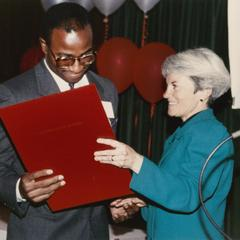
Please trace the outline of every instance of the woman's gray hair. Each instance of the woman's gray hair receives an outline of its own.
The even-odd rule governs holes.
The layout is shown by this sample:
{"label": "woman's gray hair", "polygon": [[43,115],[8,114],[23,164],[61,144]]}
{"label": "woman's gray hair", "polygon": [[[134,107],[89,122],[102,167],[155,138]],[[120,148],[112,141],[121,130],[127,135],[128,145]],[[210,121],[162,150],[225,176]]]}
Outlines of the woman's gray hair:
{"label": "woman's gray hair", "polygon": [[197,48],[195,49],[191,49],[180,52],[174,55],[169,56],[164,62],[162,68],[162,73],[165,78],[170,74],[180,74],[188,77],[194,82],[195,86],[195,91],[206,89],[212,89],[212,93],[209,99],[211,101],[213,101],[225,93],[230,87],[230,77],[229,73],[224,64],[223,60],[211,50],[206,48]]}

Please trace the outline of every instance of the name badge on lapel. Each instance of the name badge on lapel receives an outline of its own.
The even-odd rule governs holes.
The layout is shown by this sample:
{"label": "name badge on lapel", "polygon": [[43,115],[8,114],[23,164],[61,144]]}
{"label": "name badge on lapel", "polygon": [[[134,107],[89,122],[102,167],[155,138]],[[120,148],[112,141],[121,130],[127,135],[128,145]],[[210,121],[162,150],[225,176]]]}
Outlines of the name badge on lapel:
{"label": "name badge on lapel", "polygon": [[107,117],[109,119],[113,119],[115,117],[114,114],[113,110],[112,103],[108,101],[101,101]]}

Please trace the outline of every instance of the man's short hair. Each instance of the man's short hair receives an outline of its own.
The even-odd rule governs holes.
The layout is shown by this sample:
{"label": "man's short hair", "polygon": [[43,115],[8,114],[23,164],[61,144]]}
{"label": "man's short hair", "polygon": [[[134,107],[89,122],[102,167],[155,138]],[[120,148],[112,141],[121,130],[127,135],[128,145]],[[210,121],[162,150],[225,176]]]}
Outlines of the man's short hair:
{"label": "man's short hair", "polygon": [[53,29],[57,28],[61,28],[65,30],[67,32],[75,31],[83,29],[87,26],[91,25],[88,13],[83,7],[76,3],[66,2],[55,5],[48,9],[48,10],[43,17],[41,26],[40,35],[46,42],[46,43],[50,45],[51,36]]}

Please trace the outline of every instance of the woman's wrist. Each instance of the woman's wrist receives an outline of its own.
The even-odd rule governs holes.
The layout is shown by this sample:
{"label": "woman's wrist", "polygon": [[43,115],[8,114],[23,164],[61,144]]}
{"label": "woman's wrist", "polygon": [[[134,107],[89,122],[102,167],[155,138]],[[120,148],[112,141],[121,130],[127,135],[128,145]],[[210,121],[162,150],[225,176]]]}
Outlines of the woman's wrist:
{"label": "woman's wrist", "polygon": [[144,157],[142,155],[138,154],[137,153],[136,157],[133,162],[132,168],[131,168],[133,172],[137,173],[137,174],[139,173],[142,166],[143,161]]}

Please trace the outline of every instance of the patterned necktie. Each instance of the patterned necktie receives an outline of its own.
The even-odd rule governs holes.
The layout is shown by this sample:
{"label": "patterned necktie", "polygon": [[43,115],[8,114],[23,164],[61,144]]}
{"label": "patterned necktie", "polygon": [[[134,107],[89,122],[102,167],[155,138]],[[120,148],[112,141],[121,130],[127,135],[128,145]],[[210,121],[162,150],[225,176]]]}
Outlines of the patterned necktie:
{"label": "patterned necktie", "polygon": [[69,83],[69,86],[71,90],[74,89],[74,83]]}

